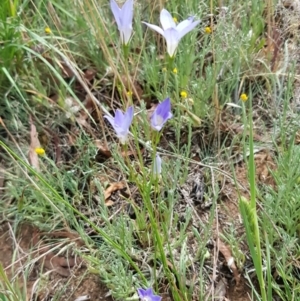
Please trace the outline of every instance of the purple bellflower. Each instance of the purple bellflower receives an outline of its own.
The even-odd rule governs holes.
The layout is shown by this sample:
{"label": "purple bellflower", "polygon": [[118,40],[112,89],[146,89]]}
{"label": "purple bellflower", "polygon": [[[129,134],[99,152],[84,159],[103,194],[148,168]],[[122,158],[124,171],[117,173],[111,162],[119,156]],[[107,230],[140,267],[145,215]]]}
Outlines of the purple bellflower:
{"label": "purple bellflower", "polygon": [[167,51],[170,57],[174,56],[179,43],[182,37],[184,36],[193,29],[200,23],[200,20],[194,22],[194,17],[190,17],[185,20],[181,22],[176,26],[176,24],[171,15],[166,9],[163,9],[160,14],[160,21],[162,28],[158,26],[144,22],[143,23],[160,34],[165,38],[167,45]]}
{"label": "purple bellflower", "polygon": [[161,174],[162,166],[162,160],[161,158],[157,153],[153,163],[153,174],[159,176]]}
{"label": "purple bellflower", "polygon": [[154,111],[151,117],[150,122],[152,128],[158,131],[160,131],[168,119],[172,118],[171,107],[171,102],[169,97],[159,104],[158,105]]}
{"label": "purple bellflower", "polygon": [[138,294],[141,301],[161,301],[162,297],[158,296],[159,295],[154,295],[152,288],[149,288],[145,290],[143,289],[138,289]]}
{"label": "purple bellflower", "polygon": [[127,0],[123,5],[121,9],[115,1],[116,0],[111,0],[110,2],[110,6],[115,19],[118,26],[118,29],[120,33],[122,44],[127,45],[130,39],[132,32],[133,9],[133,0]]}
{"label": "purple bellflower", "polygon": [[118,138],[119,138],[121,143],[124,144],[127,142],[128,132],[129,134],[129,128],[132,122],[134,111],[132,106],[130,106],[124,114],[123,114],[121,110],[117,109],[115,113],[115,117],[114,118],[105,114],[104,116],[110,123],[114,129]]}

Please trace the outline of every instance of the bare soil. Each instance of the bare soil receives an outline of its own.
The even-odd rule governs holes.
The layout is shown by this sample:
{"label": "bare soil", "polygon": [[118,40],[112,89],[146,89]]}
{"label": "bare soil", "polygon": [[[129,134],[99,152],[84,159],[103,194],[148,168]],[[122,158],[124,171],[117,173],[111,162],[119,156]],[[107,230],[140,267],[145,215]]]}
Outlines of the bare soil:
{"label": "bare soil", "polygon": [[[59,300],[80,300],[98,300],[111,301],[112,299],[109,295],[108,290],[101,282],[99,276],[89,273],[80,259],[73,262],[73,258],[58,256],[51,251],[52,246],[48,244],[45,246],[39,230],[27,224],[20,225],[15,234],[9,223],[3,223],[0,228],[0,262],[4,268],[8,278],[14,283],[14,287],[25,289],[26,295],[26,300],[50,300],[53,295],[60,295]],[[59,236],[69,236],[72,240],[76,235],[65,231],[59,233]],[[26,272],[26,281],[24,284],[24,276]],[[57,236],[57,231],[53,236]]]}

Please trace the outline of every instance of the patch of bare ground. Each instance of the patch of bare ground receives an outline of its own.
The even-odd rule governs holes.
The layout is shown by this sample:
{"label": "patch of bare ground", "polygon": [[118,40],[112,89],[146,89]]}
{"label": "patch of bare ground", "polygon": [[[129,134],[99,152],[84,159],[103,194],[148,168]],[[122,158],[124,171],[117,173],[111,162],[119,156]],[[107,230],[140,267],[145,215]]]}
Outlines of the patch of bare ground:
{"label": "patch of bare ground", "polygon": [[243,278],[242,277],[238,285],[234,285],[234,284],[229,285],[227,297],[228,300],[237,301],[247,301],[251,300],[251,291],[248,286],[246,280]]}
{"label": "patch of bare ground", "polygon": [[[90,274],[82,261],[73,255],[68,256],[58,255],[59,248],[68,243],[72,243],[81,244],[82,243],[75,233],[64,230],[58,232],[48,233],[42,233],[37,228],[27,224],[22,224],[18,226],[17,231],[13,231],[10,223],[2,223],[0,230],[0,261],[9,280],[13,283],[13,287],[26,291],[26,300],[30,301],[33,300],[43,301],[50,300],[54,295],[59,300],[99,300],[110,301],[113,299],[108,296],[108,289],[101,282],[98,275]],[[54,238],[55,237],[64,238],[64,242],[54,242],[53,244],[45,243],[45,236]]]}

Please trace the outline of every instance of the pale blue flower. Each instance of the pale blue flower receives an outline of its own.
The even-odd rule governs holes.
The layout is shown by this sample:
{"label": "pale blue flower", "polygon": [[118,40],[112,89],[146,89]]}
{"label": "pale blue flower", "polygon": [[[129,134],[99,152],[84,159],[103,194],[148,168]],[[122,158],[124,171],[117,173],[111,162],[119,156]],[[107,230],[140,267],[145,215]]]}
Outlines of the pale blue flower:
{"label": "pale blue flower", "polygon": [[159,176],[161,174],[162,166],[162,161],[161,157],[157,154],[156,154],[153,164],[153,174]]}
{"label": "pale blue flower", "polygon": [[115,113],[115,117],[107,116],[109,115],[104,115],[104,116],[110,123],[114,129],[118,138],[119,138],[121,143],[124,144],[128,141],[127,140],[129,132],[129,128],[132,122],[134,111],[132,106],[130,106],[124,114],[121,110],[117,109]]}
{"label": "pale blue flower", "polygon": [[122,8],[119,7],[117,3],[113,0],[110,1],[110,6],[113,14],[117,23],[119,32],[120,32],[121,40],[123,44],[127,45],[130,39],[132,32],[133,9],[133,0],[128,0],[123,4]]}
{"label": "pale blue flower", "polygon": [[154,295],[152,288],[149,288],[145,290],[143,289],[138,289],[138,294],[141,301],[161,301],[162,297],[158,296],[159,295]]}
{"label": "pale blue flower", "polygon": [[170,98],[166,98],[164,101],[159,104],[158,105],[154,111],[150,119],[150,123],[152,128],[158,131],[160,131],[168,119],[172,118],[171,107],[171,103]]}
{"label": "pale blue flower", "polygon": [[200,20],[194,22],[194,17],[190,17],[176,25],[176,24],[171,15],[166,9],[163,9],[160,14],[160,20],[162,28],[158,26],[144,22],[143,23],[160,34],[165,38],[167,45],[167,51],[170,57],[174,56],[179,43],[182,37],[184,36],[197,26],[200,22]]}

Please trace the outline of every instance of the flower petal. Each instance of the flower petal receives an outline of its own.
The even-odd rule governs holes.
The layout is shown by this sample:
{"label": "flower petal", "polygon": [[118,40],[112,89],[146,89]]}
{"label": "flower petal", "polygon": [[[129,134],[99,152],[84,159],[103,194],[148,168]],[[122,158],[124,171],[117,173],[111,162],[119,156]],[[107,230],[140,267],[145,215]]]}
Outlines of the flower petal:
{"label": "flower petal", "polygon": [[178,46],[180,39],[179,33],[178,33],[176,29],[172,28],[170,28],[166,30],[165,29],[164,36],[166,40],[167,46],[167,51],[171,58],[172,57],[173,57]]}
{"label": "flower petal", "polygon": [[117,109],[115,113],[114,124],[119,127],[122,127],[124,122],[125,117],[123,113],[120,109]]}
{"label": "flower petal", "polygon": [[105,114],[104,116],[110,123],[114,129],[117,136],[122,144],[124,144],[127,142],[127,138],[129,133],[129,128],[131,124],[133,117],[133,115],[134,111],[132,106],[127,109],[127,110],[123,115],[123,112],[119,109],[117,109],[115,113],[115,117],[114,118]]}
{"label": "flower petal", "polygon": [[159,131],[161,130],[164,124],[164,121],[161,116],[160,116],[156,114],[158,113],[154,112],[150,119],[151,125],[151,126],[154,130]]}
{"label": "flower petal", "polygon": [[162,297],[158,296],[159,295],[154,295],[152,288],[149,288],[145,290],[143,289],[137,289],[139,297],[141,300],[142,301],[146,301],[144,300],[151,301],[161,301]]}
{"label": "flower petal", "polygon": [[176,24],[171,15],[166,9],[162,9],[161,13],[160,14],[160,20],[163,30],[166,30],[170,28],[176,28]]}
{"label": "flower petal", "polygon": [[145,290],[143,289],[139,289],[137,290],[140,298],[143,298],[153,294],[152,288],[149,288]]}
{"label": "flower petal", "polygon": [[185,20],[179,23],[176,27],[177,31],[179,32],[183,30],[184,28],[188,26],[193,22],[194,18],[195,17],[190,17]]}
{"label": "flower petal", "polygon": [[116,122],[116,117],[114,118],[110,116],[106,115],[104,117],[109,121],[113,128],[117,136],[122,144],[123,144],[127,141],[128,129],[127,130],[122,127],[119,126]]}
{"label": "flower petal", "polygon": [[134,113],[133,106],[130,106],[127,110],[124,115],[123,127],[129,129],[130,125],[131,125]]}
{"label": "flower petal", "polygon": [[123,44],[127,45],[131,37],[132,33],[132,26],[123,26],[120,30],[121,40]]}
{"label": "flower petal", "polygon": [[196,21],[195,21],[190,24],[184,28],[182,30],[178,32],[179,36],[179,40],[180,39],[189,32],[197,26],[200,22],[200,20]]}
{"label": "flower petal", "polygon": [[161,297],[157,295],[153,295],[151,298],[151,301],[161,301],[162,297]]}
{"label": "flower petal", "polygon": [[133,17],[133,0],[127,0],[122,7],[121,11],[122,13],[122,17],[123,25],[127,25],[132,23]]}
{"label": "flower petal", "polygon": [[114,118],[113,117],[106,115],[104,115],[104,119],[105,117],[114,128],[114,126],[115,125]]}
{"label": "flower petal", "polygon": [[118,5],[114,0],[111,0],[110,2],[110,6],[115,19],[119,29],[120,29],[122,25],[121,22],[121,10]]}
{"label": "flower petal", "polygon": [[168,96],[162,103],[161,102],[157,108],[157,114],[159,114],[163,118],[165,122],[173,116],[171,112],[171,102],[169,97]]}
{"label": "flower petal", "polygon": [[121,12],[121,21],[122,27],[120,28],[122,37],[122,42],[126,45],[129,41],[132,34],[132,30],[133,10],[133,0],[127,0],[123,6]]}
{"label": "flower petal", "polygon": [[115,131],[117,136],[122,144],[125,144],[127,141],[128,134],[129,132],[129,128],[121,127],[120,127],[116,125],[115,124],[114,129]]}
{"label": "flower petal", "polygon": [[156,25],[151,24],[146,22],[141,22],[145,24],[150,28],[154,30],[163,36],[164,36],[164,32],[161,28]]}
{"label": "flower petal", "polygon": [[158,131],[160,131],[168,119],[172,118],[171,107],[171,103],[170,98],[167,98],[157,106],[152,115],[150,119],[151,125],[152,128]]}

